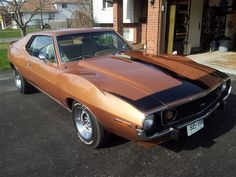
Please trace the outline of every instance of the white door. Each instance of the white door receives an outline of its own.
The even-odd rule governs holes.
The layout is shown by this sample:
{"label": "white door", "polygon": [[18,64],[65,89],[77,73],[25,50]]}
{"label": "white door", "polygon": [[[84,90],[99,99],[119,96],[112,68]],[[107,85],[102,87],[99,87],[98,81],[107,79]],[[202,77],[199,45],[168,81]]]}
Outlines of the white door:
{"label": "white door", "polygon": [[189,36],[188,41],[191,45],[192,48],[199,48],[200,46],[201,31],[202,21],[203,10],[204,0],[192,0],[191,3],[190,19],[189,28]]}

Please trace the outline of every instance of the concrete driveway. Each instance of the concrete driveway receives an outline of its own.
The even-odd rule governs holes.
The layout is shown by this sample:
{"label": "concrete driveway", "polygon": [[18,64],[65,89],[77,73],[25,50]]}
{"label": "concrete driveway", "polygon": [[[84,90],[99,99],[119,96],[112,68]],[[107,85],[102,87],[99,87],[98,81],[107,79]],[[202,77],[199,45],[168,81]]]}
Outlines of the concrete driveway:
{"label": "concrete driveway", "polygon": [[187,56],[189,58],[201,64],[203,64],[217,69],[223,72],[224,72],[236,75],[236,52],[228,51],[230,52],[224,52],[217,51],[213,52],[209,52],[197,54],[195,54]]}
{"label": "concrete driveway", "polygon": [[70,113],[59,105],[46,96],[41,93],[36,93],[28,95],[22,95],[16,92],[11,72],[0,72],[0,177],[7,177],[11,176],[20,177],[46,176],[48,177],[83,176],[144,176],[169,176],[188,177],[193,176],[206,177],[230,177],[235,176],[236,172],[236,84],[236,76],[233,76],[233,93],[228,101],[229,103],[224,111],[216,111],[205,124],[205,128],[196,134],[188,138],[183,138],[178,141],[172,141],[149,148],[136,144],[115,136],[111,138],[110,142],[106,148],[94,150],[88,149],[81,145],[77,140]]}

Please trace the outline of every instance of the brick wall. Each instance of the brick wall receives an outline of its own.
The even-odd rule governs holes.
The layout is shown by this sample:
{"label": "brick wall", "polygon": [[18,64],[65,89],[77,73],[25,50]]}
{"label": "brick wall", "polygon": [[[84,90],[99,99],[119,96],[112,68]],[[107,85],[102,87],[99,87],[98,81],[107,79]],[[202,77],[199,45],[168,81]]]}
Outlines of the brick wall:
{"label": "brick wall", "polygon": [[[147,5],[149,1],[143,1],[142,3],[134,1],[134,5],[139,6],[134,9],[138,9],[138,7],[141,11],[139,13],[139,17],[141,13],[141,19],[143,19],[139,22],[140,19],[138,19],[137,23],[123,23],[123,0],[113,0],[113,26],[114,30],[121,34],[122,36],[123,32],[123,28],[134,28],[134,41],[132,42],[142,44],[142,46],[146,45],[147,37],[147,24],[146,20],[147,12],[148,5]],[[156,8],[155,7],[154,13],[156,12]],[[161,0],[157,0],[155,1],[159,1]]]}
{"label": "brick wall", "polygon": [[114,30],[121,34],[122,36],[123,34],[123,0],[113,0],[113,26]]}
{"label": "brick wall", "polygon": [[160,7],[161,5],[161,0],[155,0],[154,3],[155,4],[152,4],[148,2],[148,8],[147,25],[147,37],[146,35],[147,41],[147,53],[154,54],[158,54],[160,51],[160,23],[161,17],[160,19],[161,13]]}
{"label": "brick wall", "polygon": [[145,4],[145,6],[142,10],[144,14],[147,13],[147,22],[135,24],[135,23],[129,25],[125,24],[123,24],[123,0],[113,0],[113,29],[122,35],[123,33],[123,27],[131,27],[135,28],[134,39],[135,39],[134,43],[140,43],[144,45],[146,44],[146,49],[147,53],[153,54],[157,54],[160,53],[160,35],[161,35],[160,31],[161,11],[161,1],[163,0],[155,0],[153,4],[150,3],[150,1],[146,1],[147,5],[147,8]]}

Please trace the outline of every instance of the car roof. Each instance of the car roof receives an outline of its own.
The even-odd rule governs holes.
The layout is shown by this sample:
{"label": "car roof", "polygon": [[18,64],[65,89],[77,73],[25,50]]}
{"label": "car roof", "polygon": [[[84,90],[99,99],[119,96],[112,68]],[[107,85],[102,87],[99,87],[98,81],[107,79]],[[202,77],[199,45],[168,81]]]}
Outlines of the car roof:
{"label": "car roof", "polygon": [[46,35],[59,36],[72,34],[79,33],[97,32],[109,31],[113,31],[113,29],[111,28],[101,28],[96,27],[94,28],[70,28],[66,29],[54,30],[45,31],[35,32],[31,34],[38,35]]}

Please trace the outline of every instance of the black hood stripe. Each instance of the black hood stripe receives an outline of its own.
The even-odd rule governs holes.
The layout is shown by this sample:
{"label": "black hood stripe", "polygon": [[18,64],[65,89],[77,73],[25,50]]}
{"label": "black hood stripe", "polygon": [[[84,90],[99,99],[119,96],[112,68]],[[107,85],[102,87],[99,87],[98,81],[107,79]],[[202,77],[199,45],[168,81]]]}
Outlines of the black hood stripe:
{"label": "black hood stripe", "polygon": [[119,98],[120,98],[130,104],[135,107],[141,111],[145,112],[154,108],[158,107],[163,106],[163,104],[152,96],[152,95],[147,96],[142,98],[138,100],[133,100],[125,96],[120,95],[112,92],[108,92],[111,94]]}
{"label": "black hood stripe", "polygon": [[187,82],[183,82],[182,84],[153,94],[147,96],[137,100],[133,100],[124,96],[122,96],[118,94],[110,92],[108,92],[122,99],[135,107],[140,110],[144,112],[146,112],[152,109],[163,106],[165,106],[161,103],[164,102],[164,104],[167,104],[191,95],[194,95],[199,93],[203,90],[196,86],[195,86],[192,84]]}

